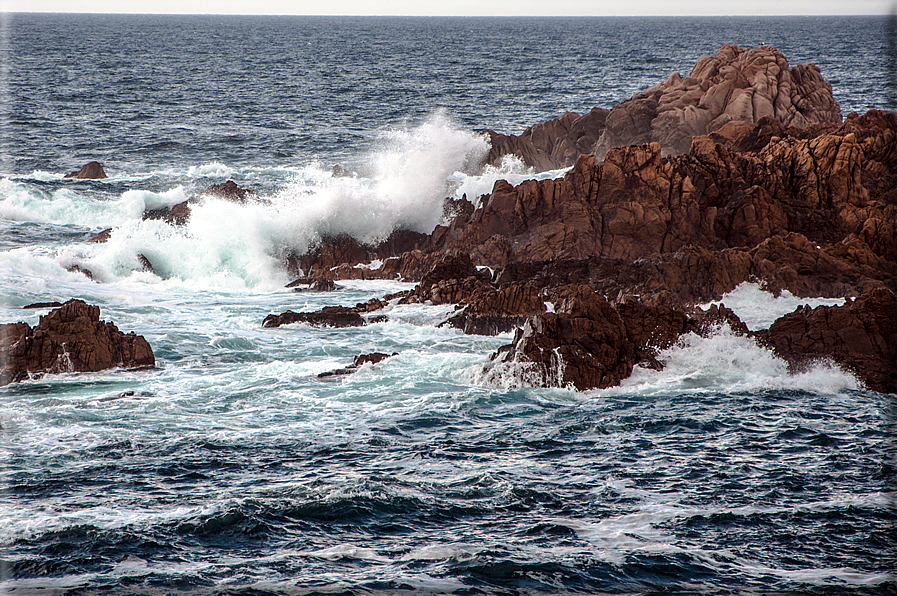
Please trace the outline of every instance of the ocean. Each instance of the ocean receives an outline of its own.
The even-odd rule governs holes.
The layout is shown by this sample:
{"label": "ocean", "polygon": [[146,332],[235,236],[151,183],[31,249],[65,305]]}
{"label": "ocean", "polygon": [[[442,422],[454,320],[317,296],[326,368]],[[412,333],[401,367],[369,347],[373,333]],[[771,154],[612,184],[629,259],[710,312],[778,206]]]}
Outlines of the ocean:
{"label": "ocean", "polygon": [[[51,375],[0,388],[0,591],[11,594],[853,594],[896,594],[895,397],[870,391],[829,362],[794,375],[770,352],[724,328],[708,339],[690,335],[659,355],[665,370],[639,369],[618,388],[586,392],[526,387],[512,369],[502,376],[484,374],[490,355],[513,336],[482,337],[439,326],[453,306],[391,305],[387,321],[352,329],[260,326],[266,314],[353,304],[414,286],[402,281],[341,281],[337,292],[293,294],[282,257],[337,232],[376,242],[397,227],[429,232],[442,220],[443,198],[488,194],[495,180],[558,177],[564,172],[533,172],[513,160],[482,170],[475,166],[489,148],[481,129],[512,133],[565,112],[612,106],[727,44],[776,46],[794,64],[811,61],[820,66],[844,112],[895,108],[894,46],[885,17],[699,18],[401,18],[2,14],[0,29],[0,322],[36,322],[44,310],[21,310],[28,303],[79,298],[102,307],[101,317],[146,337],[156,353],[156,370]],[[723,299],[755,330],[802,304],[838,304],[839,300],[775,298],[746,283]],[[207,200],[181,228],[141,217],[144,210],[174,205],[228,178],[260,195],[259,202]],[[321,380],[317,374],[346,366],[361,352],[399,353],[349,376]],[[102,161],[109,179],[68,181],[62,176],[90,160]],[[106,245],[86,241],[106,227],[114,230]],[[138,254],[152,262],[155,273],[142,270]],[[351,175],[334,179],[335,164]]]}

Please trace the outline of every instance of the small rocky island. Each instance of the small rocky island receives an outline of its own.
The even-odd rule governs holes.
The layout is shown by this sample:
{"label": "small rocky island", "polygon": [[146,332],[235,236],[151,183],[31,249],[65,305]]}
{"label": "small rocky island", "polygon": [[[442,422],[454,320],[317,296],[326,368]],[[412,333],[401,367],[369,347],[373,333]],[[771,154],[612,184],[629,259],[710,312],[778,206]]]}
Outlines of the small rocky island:
{"label": "small rocky island", "polygon": [[41,317],[38,325],[33,328],[25,323],[0,324],[0,385],[41,376],[48,373],[93,372],[114,368],[151,368],[155,366],[154,353],[145,338],[132,333],[124,334],[113,323],[100,320],[100,308],[76,299],[72,299]]}

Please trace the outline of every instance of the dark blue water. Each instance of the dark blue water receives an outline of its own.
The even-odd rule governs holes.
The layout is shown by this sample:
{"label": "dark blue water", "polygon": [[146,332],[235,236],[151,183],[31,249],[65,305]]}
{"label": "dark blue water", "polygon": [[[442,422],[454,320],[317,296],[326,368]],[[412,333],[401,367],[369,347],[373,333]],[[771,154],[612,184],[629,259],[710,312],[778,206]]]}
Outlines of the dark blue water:
{"label": "dark blue water", "polygon": [[[455,19],[49,15],[14,14],[7,17],[2,109],[3,175],[0,185],[0,319],[36,323],[40,312],[20,310],[26,303],[77,296],[102,307],[104,317],[147,337],[156,352],[158,370],[54,376],[0,388],[0,589],[11,594],[895,594],[895,396],[866,391],[848,374],[824,362],[794,376],[768,351],[724,331],[709,339],[691,337],[662,354],[665,371],[640,370],[620,388],[593,392],[519,388],[521,375],[484,377],[483,366],[509,336],[480,339],[436,326],[452,307],[392,306],[388,322],[350,330],[260,327],[267,313],[354,303],[408,286],[392,282],[351,283],[335,294],[297,296],[283,289],[276,248],[292,239],[294,247],[337,224],[377,227],[359,214],[366,203],[395,207],[394,220],[440,208],[447,175],[455,192],[491,186],[492,177],[462,170],[467,155],[483,148],[470,131],[487,127],[512,132],[567,111],[611,106],[728,43],[776,45],[793,64],[814,60],[831,83],[844,112],[893,106],[885,18]],[[182,230],[140,218],[143,208],[178,202],[205,185],[233,177],[270,201],[260,206],[207,202]],[[324,382],[316,374],[344,366],[359,352],[399,352],[398,356],[349,377]],[[113,176],[108,181],[63,181],[60,175],[94,158]],[[334,182],[328,170],[335,162],[375,173]],[[167,278],[132,269],[138,252],[169,272]],[[761,312],[772,299],[747,287],[739,299]],[[87,244],[86,237],[105,226],[116,230],[108,245]],[[98,282],[65,270],[72,263],[90,266]]]}

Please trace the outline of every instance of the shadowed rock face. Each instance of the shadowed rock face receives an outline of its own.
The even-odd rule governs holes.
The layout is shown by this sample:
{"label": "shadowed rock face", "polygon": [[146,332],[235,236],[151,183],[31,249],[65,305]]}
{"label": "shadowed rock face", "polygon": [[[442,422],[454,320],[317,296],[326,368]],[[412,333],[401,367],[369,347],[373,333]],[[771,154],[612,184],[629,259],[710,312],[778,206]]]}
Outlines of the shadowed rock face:
{"label": "shadowed rock face", "polygon": [[539,171],[544,171],[568,167],[574,163],[580,154],[591,153],[604,130],[608,110],[596,107],[587,113],[581,115],[575,112],[568,112],[554,119],[537,124],[528,128],[520,135],[506,135],[490,130],[483,131],[489,136],[491,149],[486,159],[487,163],[498,166],[505,155],[514,155],[521,159],[524,164]]}
{"label": "shadowed rock face", "polygon": [[124,334],[112,323],[99,320],[100,307],[88,305],[82,301],[73,299],[40,318],[39,325],[33,328],[24,323],[0,325],[0,385],[25,379],[32,375],[66,372],[94,372],[117,367],[130,368],[154,367],[155,359],[151,348],[144,338],[133,333]]}
{"label": "shadowed rock face", "polygon": [[792,368],[798,369],[818,359],[832,359],[854,372],[861,381],[871,389],[882,392],[897,393],[897,294],[885,288],[879,288],[850,303],[840,306],[803,307],[779,319],[768,329],[757,332],[759,340],[773,349],[777,355],[788,361]]}

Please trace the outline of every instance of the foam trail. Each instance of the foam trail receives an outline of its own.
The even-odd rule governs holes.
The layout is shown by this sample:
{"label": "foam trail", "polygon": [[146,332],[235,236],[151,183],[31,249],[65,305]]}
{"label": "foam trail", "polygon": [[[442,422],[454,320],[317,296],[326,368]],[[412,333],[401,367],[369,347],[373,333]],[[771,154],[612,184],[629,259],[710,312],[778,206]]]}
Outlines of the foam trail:
{"label": "foam trail", "polygon": [[711,304],[723,304],[735,312],[748,328],[754,331],[770,327],[775,320],[787,314],[804,305],[815,307],[821,305],[841,305],[845,302],[843,298],[799,298],[784,290],[779,297],[762,290],[759,284],[755,283],[744,282],[728,293],[719,301],[702,305],[705,309]]}
{"label": "foam trail", "polygon": [[187,199],[182,187],[177,187],[163,193],[154,193],[147,191],[126,191],[116,200],[106,200],[87,197],[70,188],[62,188],[49,192],[24,183],[3,179],[0,184],[0,219],[46,223],[78,225],[92,227],[109,227],[121,225],[131,219],[139,218],[145,209],[171,205]]}

